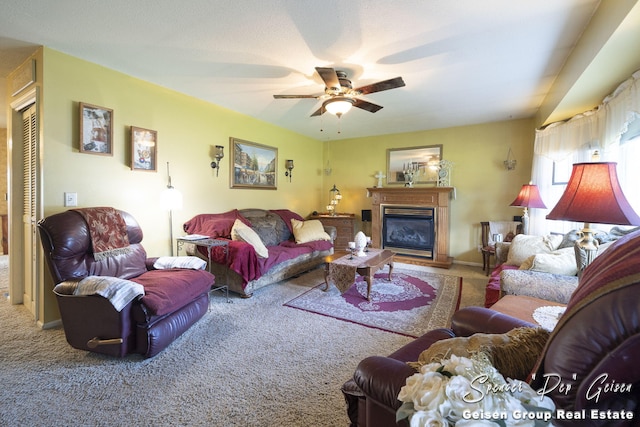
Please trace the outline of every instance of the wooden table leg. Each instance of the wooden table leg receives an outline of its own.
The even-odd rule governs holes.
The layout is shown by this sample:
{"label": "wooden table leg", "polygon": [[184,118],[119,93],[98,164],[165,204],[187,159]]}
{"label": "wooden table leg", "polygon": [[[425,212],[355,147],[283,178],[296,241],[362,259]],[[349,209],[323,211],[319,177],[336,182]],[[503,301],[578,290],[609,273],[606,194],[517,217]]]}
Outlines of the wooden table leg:
{"label": "wooden table leg", "polygon": [[366,275],[365,278],[367,285],[367,301],[370,301],[370,294],[372,286],[372,272],[369,270]]}
{"label": "wooden table leg", "polygon": [[326,291],[328,290],[329,286],[328,282],[329,270],[329,263],[326,263],[325,265],[324,278],[325,285],[323,289],[320,290],[327,292]]}
{"label": "wooden table leg", "polygon": [[388,280],[391,281],[392,272],[394,267],[393,259],[388,263],[389,269]]}

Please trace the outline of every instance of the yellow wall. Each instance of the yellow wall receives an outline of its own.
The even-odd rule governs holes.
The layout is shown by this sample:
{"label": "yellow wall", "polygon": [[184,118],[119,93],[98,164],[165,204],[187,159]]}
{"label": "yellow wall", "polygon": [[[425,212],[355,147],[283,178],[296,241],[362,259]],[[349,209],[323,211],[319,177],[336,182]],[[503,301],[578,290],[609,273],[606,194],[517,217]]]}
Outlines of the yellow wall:
{"label": "yellow wall", "polygon": [[[456,187],[456,200],[452,203],[451,232],[451,255],[462,262],[481,262],[477,247],[479,240],[479,222],[485,220],[507,220],[522,211],[508,206],[522,185],[530,180],[534,123],[532,119],[516,120],[453,128],[336,141],[320,142],[289,131],[58,52],[45,47],[44,146],[44,197],[45,215],[66,209],[63,205],[63,192],[77,192],[80,206],[110,205],[129,211],[137,218],[145,231],[144,245],[151,255],[163,255],[169,252],[168,214],[160,210],[160,195],[167,185],[166,162],[170,162],[173,185],[184,194],[184,209],[174,213],[174,234],[181,233],[181,224],[198,213],[223,211],[234,208],[254,207],[275,208],[286,207],[305,215],[314,210],[324,210],[331,186],[335,183],[344,196],[339,211],[360,214],[360,210],[371,208],[364,189],[375,185],[374,173],[379,170],[386,171],[387,149],[442,144],[444,159],[454,162],[452,185]],[[229,189],[229,136],[256,142],[278,148],[278,190]],[[78,149],[79,101],[114,109],[114,156],[109,157],[80,153]],[[158,130],[158,172],[131,171],[130,166],[129,129],[131,125]],[[225,154],[219,178],[210,167],[212,146],[225,145]],[[503,164],[510,146],[518,163],[516,171],[507,171]],[[290,158],[295,160],[294,178],[291,183],[284,178],[284,161]],[[322,175],[327,160],[331,161],[332,176]]]}
{"label": "yellow wall", "polygon": [[[366,187],[373,187],[378,182],[374,176],[378,170],[387,171],[387,149],[443,144],[443,158],[454,163],[451,181],[456,190],[456,197],[451,206],[451,237],[450,253],[456,261],[481,263],[481,256],[477,249],[480,239],[480,222],[491,220],[511,220],[514,215],[521,215],[522,210],[508,206],[515,198],[522,185],[529,182],[533,152],[534,130],[533,120],[527,119],[409,133],[327,142],[324,152],[328,157],[333,174],[324,177],[325,206],[329,197],[329,189],[335,183],[343,196],[338,211],[359,214],[364,209],[371,209],[371,202],[366,196]],[[507,172],[503,163],[510,147],[518,163],[515,170]],[[347,115],[342,120],[349,120]]]}
{"label": "yellow wall", "polygon": [[[170,161],[172,184],[184,194],[184,208],[173,215],[173,235],[180,235],[182,224],[196,214],[248,207],[289,208],[305,216],[315,210],[322,211],[328,202],[329,190],[334,183],[341,189],[343,199],[338,211],[360,214],[361,209],[370,209],[370,201],[366,196],[366,188],[376,185],[374,174],[379,170],[386,171],[387,149],[442,144],[444,159],[454,162],[452,183],[456,188],[456,199],[452,204],[450,253],[460,262],[480,263],[479,245],[479,222],[485,220],[507,220],[521,211],[508,207],[522,185],[530,180],[534,127],[533,120],[517,120],[454,128],[337,141],[321,142],[240,114],[44,47],[39,65],[43,67],[40,96],[42,128],[41,133],[42,197],[45,216],[68,209],[63,206],[64,192],[77,192],[79,206],[113,206],[130,212],[140,223],[145,233],[143,244],[150,256],[167,255],[171,249],[168,213],[160,208],[160,196],[167,184],[166,163]],[[229,189],[229,170],[230,152],[229,136],[278,148],[278,190]],[[79,153],[79,101],[114,109],[113,157]],[[158,172],[132,171],[130,167],[130,125],[158,131]],[[44,302],[39,316],[43,324],[55,320],[58,315],[50,289],[40,289]],[[224,145],[225,153],[219,177],[210,167],[214,145]],[[519,163],[515,171],[506,171],[503,164],[510,146]],[[285,159],[295,159],[294,179],[290,183],[284,175]],[[330,177],[322,174],[328,159],[332,169]]]}
{"label": "yellow wall", "polygon": [[[145,233],[143,244],[150,255],[166,255],[170,251],[168,213],[161,210],[160,196],[167,184],[166,162],[170,162],[172,184],[184,195],[184,208],[174,213],[174,235],[179,235],[183,223],[198,213],[221,212],[234,208],[256,207],[267,208],[288,208],[306,215],[319,204],[322,188],[318,175],[321,164],[322,146],[320,142],[217,106],[157,86],[76,58],[45,48],[44,63],[45,90],[43,111],[45,132],[44,149],[44,199],[45,215],[64,210],[63,192],[78,192],[79,206],[113,206],[130,212],[140,223]],[[230,154],[229,136],[278,148],[278,190],[229,189]],[[114,136],[113,157],[79,153],[79,122],[78,101],[114,109]],[[158,131],[158,172],[132,171],[130,167],[130,125]],[[225,154],[218,178],[210,165],[214,145],[223,145]],[[295,159],[295,168],[292,183],[285,179],[285,159]]]}

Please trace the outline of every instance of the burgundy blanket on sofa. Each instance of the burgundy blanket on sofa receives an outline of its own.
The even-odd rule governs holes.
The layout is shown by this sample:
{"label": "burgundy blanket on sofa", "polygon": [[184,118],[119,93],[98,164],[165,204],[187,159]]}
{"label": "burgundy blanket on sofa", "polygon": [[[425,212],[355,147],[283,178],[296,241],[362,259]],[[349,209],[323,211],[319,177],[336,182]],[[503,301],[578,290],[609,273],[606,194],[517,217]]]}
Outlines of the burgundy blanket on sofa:
{"label": "burgundy blanket on sofa", "polygon": [[[320,251],[329,250],[332,246],[331,241],[314,241],[297,245],[294,241],[285,241],[276,246],[267,246],[269,258],[259,258],[254,249],[250,244],[240,241],[229,240],[229,244],[227,248],[228,253],[225,260],[224,247],[214,247],[211,256],[213,262],[226,265],[241,276],[243,280],[243,287],[248,282],[259,278],[273,266],[304,254]],[[205,235],[215,238],[229,238],[230,232],[235,219],[239,219],[250,226],[249,221],[236,210],[218,214],[200,214],[184,224],[184,229],[187,233]],[[271,212],[278,214],[289,226],[291,218],[301,218],[298,214],[285,210],[272,210]],[[206,248],[200,248],[202,254],[206,256]]]}

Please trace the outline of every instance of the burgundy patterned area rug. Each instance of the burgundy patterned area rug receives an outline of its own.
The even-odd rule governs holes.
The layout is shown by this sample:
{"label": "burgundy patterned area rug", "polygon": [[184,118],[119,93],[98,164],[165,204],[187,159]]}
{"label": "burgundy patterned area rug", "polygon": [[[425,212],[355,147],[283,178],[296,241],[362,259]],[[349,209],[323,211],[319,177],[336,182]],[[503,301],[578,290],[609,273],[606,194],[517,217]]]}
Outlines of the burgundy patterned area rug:
{"label": "burgundy patterned area rug", "polygon": [[364,279],[358,275],[355,284],[342,295],[333,285],[326,291],[322,291],[323,282],[283,305],[382,330],[412,337],[418,337],[430,330],[449,326],[451,317],[458,308],[461,294],[462,278],[414,270],[393,269],[392,280],[388,281],[388,271],[387,267],[375,274],[371,292],[371,302],[366,299],[367,285]]}

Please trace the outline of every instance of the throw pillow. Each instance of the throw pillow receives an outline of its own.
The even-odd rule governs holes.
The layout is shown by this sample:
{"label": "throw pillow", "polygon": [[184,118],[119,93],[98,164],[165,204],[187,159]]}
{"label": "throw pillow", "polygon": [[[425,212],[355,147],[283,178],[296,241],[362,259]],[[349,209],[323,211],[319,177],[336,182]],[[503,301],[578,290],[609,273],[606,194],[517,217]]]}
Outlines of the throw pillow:
{"label": "throw pillow", "polygon": [[255,250],[258,256],[264,258],[268,258],[268,251],[266,247],[263,243],[260,238],[255,231],[245,224],[240,220],[240,219],[236,219],[231,232],[231,236],[232,240],[237,241],[242,241],[247,243],[251,245]]}
{"label": "throw pillow", "polygon": [[163,256],[165,257],[160,257],[154,262],[153,267],[156,269],[166,269],[177,268],[186,269],[203,270],[206,268],[207,262],[199,257],[193,256]]}
{"label": "throw pillow", "polygon": [[525,260],[519,267],[520,270],[529,270],[569,276],[575,276],[578,271],[575,252],[573,247],[566,247],[568,248],[559,249],[547,254],[545,253],[533,255]]}
{"label": "throw pillow", "polygon": [[495,368],[505,377],[515,379],[526,379],[533,369],[549,337],[549,332],[541,328],[520,327],[503,334],[491,334],[477,333],[468,337],[458,337],[437,341],[419,355],[418,362],[412,362],[408,364],[418,370],[421,366],[448,358],[452,355],[460,357],[470,357],[477,353],[482,352],[487,355]]}
{"label": "throw pillow", "polygon": [[331,240],[331,237],[324,231],[324,227],[319,220],[314,220],[300,221],[292,218],[291,221],[294,237],[297,244],[320,240]]}
{"label": "throw pillow", "polygon": [[562,236],[560,235],[536,236],[519,234],[521,235],[516,235],[511,243],[507,257],[506,265],[512,265],[519,266],[528,258],[533,255],[540,253],[550,253],[556,249],[562,240]]}

